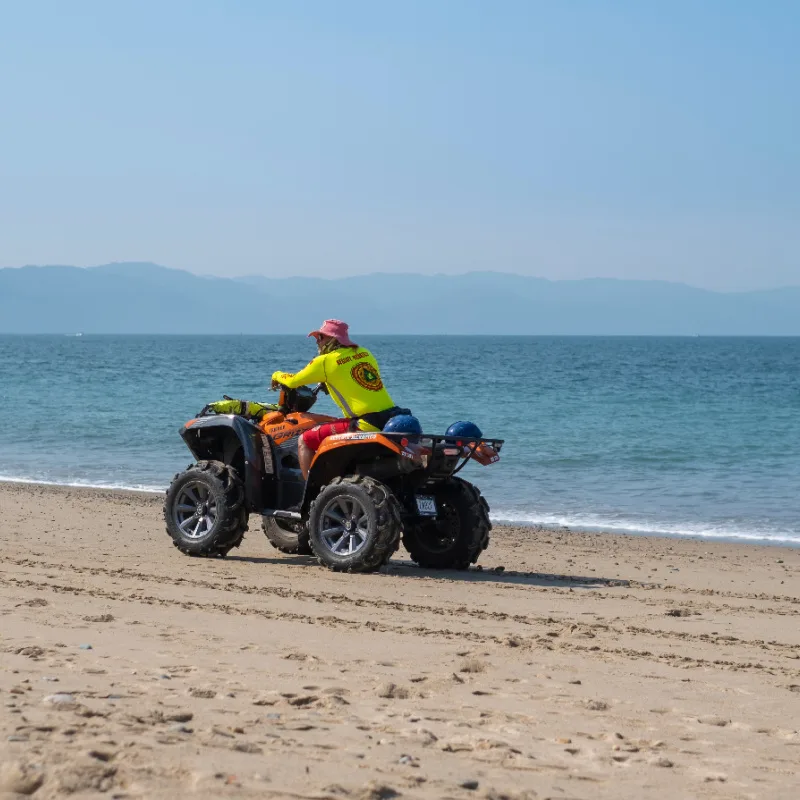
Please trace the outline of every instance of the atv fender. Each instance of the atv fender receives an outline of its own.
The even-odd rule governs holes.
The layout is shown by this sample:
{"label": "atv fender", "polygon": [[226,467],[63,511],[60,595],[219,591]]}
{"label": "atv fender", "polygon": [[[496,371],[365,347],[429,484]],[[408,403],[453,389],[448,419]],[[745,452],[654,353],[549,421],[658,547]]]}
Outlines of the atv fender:
{"label": "atv fender", "polygon": [[214,415],[190,420],[179,431],[187,446],[198,461],[206,460],[219,461],[232,466],[244,482],[245,504],[248,511],[260,511],[264,506],[264,487],[263,482],[265,473],[272,473],[273,462],[271,448],[263,444],[261,431],[251,422],[237,415]]}
{"label": "atv fender", "polygon": [[323,440],[312,461],[302,503],[302,507],[305,512],[321,488],[335,478],[355,473],[358,465],[389,455],[399,456],[403,450],[401,445],[377,432],[372,433],[359,431],[329,436]]}

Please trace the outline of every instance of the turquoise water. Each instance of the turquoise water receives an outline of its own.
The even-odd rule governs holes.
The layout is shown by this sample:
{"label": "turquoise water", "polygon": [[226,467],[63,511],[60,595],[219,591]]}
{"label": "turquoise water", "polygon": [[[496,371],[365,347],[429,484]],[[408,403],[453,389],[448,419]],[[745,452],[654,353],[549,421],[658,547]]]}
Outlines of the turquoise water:
{"label": "turquoise water", "polygon": [[[487,434],[507,439],[501,463],[487,468],[471,464],[464,473],[483,488],[496,520],[800,544],[800,339],[501,337],[365,337],[358,340],[378,354],[384,379],[397,403],[412,407],[427,431],[442,432],[455,419],[473,419]],[[208,401],[228,395],[271,400],[267,387],[273,369],[299,369],[313,354],[312,343],[300,337],[126,337],[0,336],[0,400],[4,412],[0,435],[0,478],[160,490],[190,458],[176,430]],[[323,398],[317,410],[335,410],[328,398]]]}

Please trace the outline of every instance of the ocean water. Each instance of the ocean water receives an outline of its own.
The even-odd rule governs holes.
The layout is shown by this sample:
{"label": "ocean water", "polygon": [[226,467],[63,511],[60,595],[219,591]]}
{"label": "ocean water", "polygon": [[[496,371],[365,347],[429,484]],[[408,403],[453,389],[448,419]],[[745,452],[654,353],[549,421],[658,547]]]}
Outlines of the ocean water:
{"label": "ocean water", "polygon": [[[496,520],[682,536],[702,536],[800,545],[800,338],[397,337],[364,336],[358,340],[378,355],[384,380],[397,403],[412,407],[428,432],[443,432],[452,420],[473,419],[487,435],[506,438],[501,462],[487,468],[471,463],[462,474],[481,485]],[[274,369],[297,370],[313,356],[313,343],[300,337],[167,337],[81,336],[0,336],[0,479],[161,490],[190,459],[177,429],[208,401],[227,395],[270,401],[269,378]],[[335,412],[331,401],[323,396],[316,410]]]}

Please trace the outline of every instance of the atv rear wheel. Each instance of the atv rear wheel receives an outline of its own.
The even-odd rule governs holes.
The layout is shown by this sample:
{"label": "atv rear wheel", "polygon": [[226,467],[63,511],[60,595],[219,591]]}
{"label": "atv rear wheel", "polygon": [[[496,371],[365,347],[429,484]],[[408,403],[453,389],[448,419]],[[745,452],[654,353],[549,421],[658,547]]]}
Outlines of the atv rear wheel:
{"label": "atv rear wheel", "polygon": [[321,564],[334,571],[365,572],[375,571],[388,562],[392,554],[398,549],[402,527],[399,503],[388,487],[372,478],[363,476],[337,477],[323,488],[311,504],[308,527],[311,547]]}
{"label": "atv rear wheel", "polygon": [[288,554],[311,555],[312,551],[309,540],[308,529],[302,522],[270,517],[262,517],[262,526],[265,534],[270,543],[278,550]]}
{"label": "atv rear wheel", "polygon": [[166,493],[164,512],[167,531],[176,547],[185,554],[199,556],[224,556],[234,547],[239,547],[248,525],[248,515],[244,505],[244,493],[242,481],[232,467],[217,461],[201,461],[175,476]]}
{"label": "atv rear wheel", "polygon": [[488,506],[477,487],[459,478],[452,478],[448,482],[433,488],[432,493],[436,496],[437,517],[406,526],[403,535],[403,543],[412,560],[422,567],[438,569],[466,569],[478,560],[480,553],[488,547],[491,525],[488,514]]}

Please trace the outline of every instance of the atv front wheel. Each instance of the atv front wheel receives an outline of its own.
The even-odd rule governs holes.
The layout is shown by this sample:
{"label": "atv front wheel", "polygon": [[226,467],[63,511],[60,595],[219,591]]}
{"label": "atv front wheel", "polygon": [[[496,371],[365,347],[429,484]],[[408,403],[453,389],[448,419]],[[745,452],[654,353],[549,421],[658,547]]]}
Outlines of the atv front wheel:
{"label": "atv front wheel", "polygon": [[244,493],[242,481],[232,467],[217,461],[201,461],[175,476],[166,493],[164,512],[167,531],[176,547],[187,555],[206,556],[225,556],[232,547],[238,547],[242,540],[248,524],[248,515],[244,505]]}
{"label": "atv front wheel", "polygon": [[278,550],[288,554],[311,555],[312,551],[306,526],[302,522],[272,517],[262,517],[262,526],[265,534],[270,543]]}
{"label": "atv front wheel", "polygon": [[432,492],[435,496],[437,505],[437,517],[405,526],[403,543],[412,560],[422,567],[438,569],[466,569],[478,560],[480,553],[488,547],[491,525],[488,515],[488,506],[477,487],[459,478],[452,478],[448,482],[433,488]]}
{"label": "atv front wheel", "polygon": [[323,488],[311,504],[308,527],[311,547],[321,564],[334,571],[365,572],[375,571],[388,562],[392,554],[398,549],[402,527],[398,501],[387,486],[369,477],[350,476],[337,478]]}

